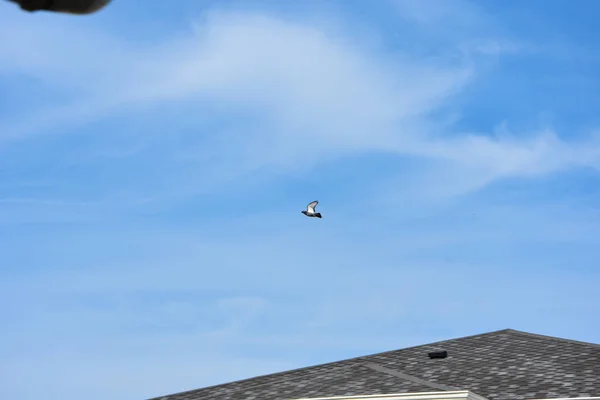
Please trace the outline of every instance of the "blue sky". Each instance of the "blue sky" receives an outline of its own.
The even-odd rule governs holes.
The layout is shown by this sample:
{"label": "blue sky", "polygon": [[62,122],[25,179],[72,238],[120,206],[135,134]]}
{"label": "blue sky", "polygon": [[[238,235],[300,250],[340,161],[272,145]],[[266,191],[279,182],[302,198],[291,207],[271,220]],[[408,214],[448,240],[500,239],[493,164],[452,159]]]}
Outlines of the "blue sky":
{"label": "blue sky", "polygon": [[[287,369],[504,328],[509,328],[600,343],[599,259],[600,255],[600,31],[595,27],[600,5],[594,1],[404,1],[176,1],[147,1],[147,6],[116,0],[110,7],[90,17],[22,13],[9,2],[0,6],[0,62],[0,320],[0,398],[140,399]],[[323,220],[305,218],[299,211],[318,198]]]}

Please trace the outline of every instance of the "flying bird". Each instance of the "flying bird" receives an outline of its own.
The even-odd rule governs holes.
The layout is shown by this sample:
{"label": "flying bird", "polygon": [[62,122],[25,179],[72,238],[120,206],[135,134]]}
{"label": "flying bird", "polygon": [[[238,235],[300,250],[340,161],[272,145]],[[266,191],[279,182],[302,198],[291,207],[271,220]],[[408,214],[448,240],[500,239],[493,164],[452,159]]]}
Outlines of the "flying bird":
{"label": "flying bird", "polygon": [[307,205],[307,209],[306,211],[302,211],[302,213],[309,217],[313,217],[322,218],[321,214],[315,211],[315,209],[318,203],[318,201],[313,201]]}

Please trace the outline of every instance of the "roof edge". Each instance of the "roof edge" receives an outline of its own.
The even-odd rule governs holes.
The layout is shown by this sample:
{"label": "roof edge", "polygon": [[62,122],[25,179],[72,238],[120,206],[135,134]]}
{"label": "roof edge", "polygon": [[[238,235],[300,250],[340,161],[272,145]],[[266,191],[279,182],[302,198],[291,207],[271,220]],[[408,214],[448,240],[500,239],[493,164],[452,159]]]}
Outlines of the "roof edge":
{"label": "roof edge", "polygon": [[487,400],[485,397],[478,395],[471,391],[465,390],[461,390],[459,391],[424,392],[413,392],[393,394],[358,395],[348,396],[321,397],[313,398],[308,398],[294,399],[297,400],[380,400],[432,400],[454,400],[458,399],[469,400]]}
{"label": "roof edge", "polygon": [[[600,400],[600,397],[571,397],[569,398],[553,398],[550,400]],[[534,400],[549,400],[547,399],[539,398],[541,399],[531,399]]]}
{"label": "roof edge", "polygon": [[578,341],[576,340],[558,337],[540,334],[533,333],[512,329],[506,329],[503,331],[507,331],[524,335],[545,339],[551,339],[558,340],[564,342],[588,346],[600,347],[600,344],[591,342]]}

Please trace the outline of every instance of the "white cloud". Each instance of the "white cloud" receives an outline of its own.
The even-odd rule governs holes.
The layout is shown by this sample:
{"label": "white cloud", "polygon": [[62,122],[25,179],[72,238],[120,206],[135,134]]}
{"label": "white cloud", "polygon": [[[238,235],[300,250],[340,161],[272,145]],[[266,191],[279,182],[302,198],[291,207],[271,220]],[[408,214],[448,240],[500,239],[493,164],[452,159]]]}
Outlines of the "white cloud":
{"label": "white cloud", "polygon": [[[475,189],[502,177],[543,174],[575,166],[598,166],[596,143],[586,143],[576,146],[564,142],[550,132],[528,140],[484,135],[446,135],[447,125],[434,123],[428,116],[462,90],[474,76],[474,65],[466,58],[462,64],[441,60],[419,60],[400,54],[375,56],[332,33],[307,25],[258,14],[211,13],[186,36],[168,40],[154,47],[140,48],[83,28],[64,27],[46,21],[43,27],[28,24],[6,26],[18,39],[0,47],[1,66],[6,71],[18,70],[63,85],[75,86],[87,94],[75,104],[58,105],[24,121],[13,121],[4,128],[3,137],[13,139],[65,125],[83,123],[143,102],[188,101],[186,107],[202,107],[203,101],[217,102],[239,110],[251,110],[264,118],[263,128],[235,132],[242,150],[237,152],[229,137],[223,144],[235,158],[224,156],[226,168],[239,171],[264,166],[275,165],[293,168],[351,152],[385,151],[444,160],[463,171],[455,177],[474,183],[465,185],[457,181],[457,187]],[[442,18],[439,14],[423,16],[413,4],[411,9],[419,20]],[[74,59],[67,54],[86,55]],[[51,28],[40,37],[47,24]],[[97,43],[92,52],[90,42]]]}

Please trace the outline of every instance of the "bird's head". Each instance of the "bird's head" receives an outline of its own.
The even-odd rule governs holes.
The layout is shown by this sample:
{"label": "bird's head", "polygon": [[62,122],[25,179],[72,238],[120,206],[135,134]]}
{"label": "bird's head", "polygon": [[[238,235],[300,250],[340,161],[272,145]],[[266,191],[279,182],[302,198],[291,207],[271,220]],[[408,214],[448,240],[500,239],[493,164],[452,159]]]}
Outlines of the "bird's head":
{"label": "bird's head", "polygon": [[306,216],[307,212],[308,211],[304,210],[300,212],[304,214],[305,214]]}

